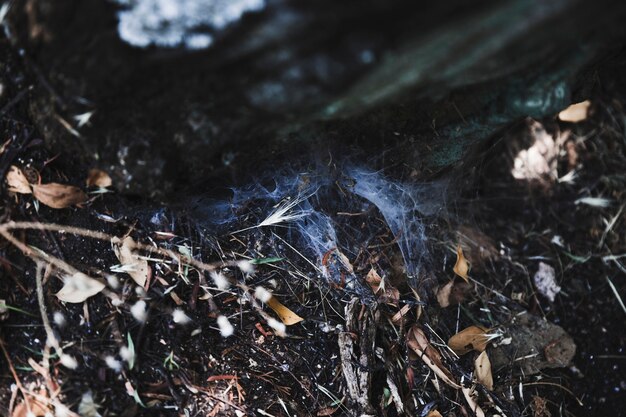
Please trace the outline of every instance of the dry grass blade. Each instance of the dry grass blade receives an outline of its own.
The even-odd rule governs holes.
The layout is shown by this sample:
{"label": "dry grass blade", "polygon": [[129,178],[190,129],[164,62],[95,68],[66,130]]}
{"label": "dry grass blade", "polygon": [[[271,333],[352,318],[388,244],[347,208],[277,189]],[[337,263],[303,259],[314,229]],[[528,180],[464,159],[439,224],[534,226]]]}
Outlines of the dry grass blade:
{"label": "dry grass blade", "polygon": [[455,382],[453,377],[449,370],[444,367],[440,354],[429,342],[422,330],[415,324],[407,333],[407,346],[415,352],[433,372],[442,379],[445,383],[458,390],[461,386]]}

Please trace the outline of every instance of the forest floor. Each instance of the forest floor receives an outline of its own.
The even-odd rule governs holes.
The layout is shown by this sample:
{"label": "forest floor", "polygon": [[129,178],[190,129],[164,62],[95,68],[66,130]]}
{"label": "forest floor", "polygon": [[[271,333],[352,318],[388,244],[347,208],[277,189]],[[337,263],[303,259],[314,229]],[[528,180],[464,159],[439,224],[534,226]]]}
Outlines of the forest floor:
{"label": "forest floor", "polygon": [[453,176],[445,207],[426,224],[429,264],[412,280],[407,279],[392,231],[376,208],[344,214],[346,228],[377,230],[358,251],[329,250],[319,260],[304,256],[289,241],[289,201],[270,209],[284,217],[263,227],[271,232],[271,240],[256,227],[270,217],[252,200],[229,230],[213,236],[184,211],[113,192],[108,174],[75,164],[70,154],[52,154],[25,121],[3,120],[0,262],[1,414],[16,417],[53,415],[110,416],[159,415],[214,416],[218,415],[303,416],[377,415],[464,416],[470,415],[549,416],[626,415],[626,359],[624,330],[626,286],[626,114],[618,100],[596,99],[579,122],[559,120],[525,121],[510,129]]}

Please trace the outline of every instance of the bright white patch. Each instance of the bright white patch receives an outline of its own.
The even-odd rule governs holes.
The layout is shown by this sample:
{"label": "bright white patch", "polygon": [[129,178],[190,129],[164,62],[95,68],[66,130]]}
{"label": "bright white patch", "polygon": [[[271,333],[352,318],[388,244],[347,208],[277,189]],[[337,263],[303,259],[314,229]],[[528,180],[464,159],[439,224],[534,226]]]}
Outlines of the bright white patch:
{"label": "bright white patch", "polygon": [[107,275],[106,278],[108,285],[113,289],[117,289],[119,286],[119,279],[114,275]]}
{"label": "bright white patch", "polygon": [[220,334],[221,332],[222,337],[227,337],[231,336],[234,332],[234,328],[226,316],[220,315],[217,319],[217,323],[220,329]]}
{"label": "bright white patch", "polygon": [[118,12],[119,23],[118,28],[119,36],[125,41],[133,46],[144,47],[151,45],[166,47],[184,46],[190,49],[199,49],[208,47],[212,44],[213,38],[210,33],[221,30],[241,19],[245,13],[262,10],[265,6],[265,0],[113,0],[120,4],[129,7]]}
{"label": "bright white patch", "polygon": [[183,325],[189,323],[191,320],[191,318],[187,316],[183,310],[177,308],[172,312],[172,316],[174,323],[175,323]]}
{"label": "bright white patch", "polygon": [[93,115],[95,111],[92,111],[88,112],[76,115],[74,118],[77,122],[77,126],[80,128],[87,124]]}
{"label": "bright white patch", "polygon": [[228,290],[230,287],[230,283],[226,276],[219,272],[214,272],[213,270],[210,274],[210,275],[218,289],[223,290]]}
{"label": "bright white patch", "polygon": [[78,409],[80,416],[85,417],[99,417],[101,416],[98,410],[98,406],[94,400],[91,391],[86,391],[88,392],[84,393],[79,404]]}
{"label": "bright white patch", "polygon": [[53,320],[55,324],[59,327],[64,327],[66,323],[66,321],[65,317],[62,313],[57,311],[58,312],[54,312],[53,316]]}
{"label": "bright white patch", "polygon": [[200,328],[196,328],[198,329],[194,329],[191,333],[191,337],[196,336],[202,333],[202,329]]}
{"label": "bright white patch", "polygon": [[258,286],[255,290],[255,297],[261,301],[261,302],[266,303],[272,298],[272,293],[268,290],[262,286]]}
{"label": "bright white patch", "polygon": [[284,335],[286,331],[286,325],[273,318],[269,318],[267,322],[268,325],[274,329],[276,333],[280,336]]}
{"label": "bright white patch", "polygon": [[145,322],[147,318],[146,303],[144,300],[139,300],[131,307],[130,311],[132,315],[137,321],[141,322]]}
{"label": "bright white patch", "polygon": [[122,346],[119,353],[120,357],[125,361],[130,364],[130,363],[134,363],[135,357],[135,353],[132,351],[126,346]]}
{"label": "bright white patch", "polygon": [[69,417],[73,415],[74,415],[68,407],[61,403],[57,402],[54,405],[55,410],[53,411],[55,412],[54,416],[57,417]]}
{"label": "bright white patch", "polygon": [[588,205],[593,207],[604,208],[605,208],[611,205],[612,201],[609,199],[598,197],[583,197],[585,198],[576,199],[575,204],[583,204]]}
{"label": "bright white patch", "polygon": [[547,264],[540,262],[538,271],[534,276],[534,282],[537,289],[541,294],[547,298],[553,303],[556,295],[561,291],[561,287],[557,285],[555,278],[555,272],[554,268]]}
{"label": "bright white patch", "polygon": [[122,368],[122,363],[114,358],[113,356],[106,356],[105,358],[105,362],[108,367],[116,372],[120,372]]}
{"label": "bright white patch", "polygon": [[75,358],[71,356],[66,354],[62,354],[60,357],[60,363],[67,368],[73,370],[77,368],[78,367],[78,363]]}
{"label": "bright white patch", "polygon": [[124,304],[123,300],[115,295],[111,297],[111,303],[114,307],[118,307]]}
{"label": "bright white patch", "polygon": [[249,261],[245,260],[237,262],[237,265],[242,272],[247,274],[251,274],[255,272],[254,265]]}

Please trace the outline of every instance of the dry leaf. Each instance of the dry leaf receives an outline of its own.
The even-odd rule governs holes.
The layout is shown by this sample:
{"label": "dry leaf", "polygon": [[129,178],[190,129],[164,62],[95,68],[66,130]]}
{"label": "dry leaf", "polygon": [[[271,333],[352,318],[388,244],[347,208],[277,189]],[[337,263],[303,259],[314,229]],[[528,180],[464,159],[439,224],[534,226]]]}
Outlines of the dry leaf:
{"label": "dry leaf", "polygon": [[112,180],[110,176],[104,171],[97,169],[91,169],[88,174],[86,182],[86,186],[91,187],[95,186],[97,187],[104,188],[108,187],[112,185]]}
{"label": "dry leaf", "polygon": [[454,335],[448,340],[448,346],[458,355],[462,355],[471,351],[474,350],[481,352],[485,350],[489,342],[488,329],[481,326],[471,326]]}
{"label": "dry leaf", "polygon": [[141,259],[134,251],[137,245],[129,235],[122,240],[116,237],[115,236],[112,240],[113,249],[115,254],[122,266],[122,270],[131,276],[131,277],[139,286],[144,287],[149,275],[149,270],[148,261]]}
{"label": "dry leaf", "polygon": [[6,180],[9,187],[8,191],[24,194],[31,194],[32,190],[30,185],[26,177],[20,168],[12,165],[6,175]]}
{"label": "dry leaf", "polygon": [[470,388],[462,387],[462,391],[467,403],[472,411],[476,417],[485,417],[485,414],[481,407],[479,406],[474,397],[475,392]]}
{"label": "dry leaf", "polygon": [[[22,400],[20,403],[15,406],[11,415],[13,417],[42,417],[48,415],[50,411],[45,403],[35,398],[34,396],[28,395],[26,399]],[[43,398],[47,398],[46,392],[42,389],[39,394]],[[29,414],[25,401],[27,399],[30,407],[30,412]]]}
{"label": "dry leaf", "polygon": [[305,319],[299,316],[281,303],[273,296],[267,301],[267,305],[278,315],[280,319],[284,324],[288,326],[299,323]]}
{"label": "dry leaf", "polygon": [[365,279],[368,284],[371,288],[374,294],[377,294],[380,289],[380,284],[381,286],[382,279],[375,269],[371,268],[367,275]]}
{"label": "dry leaf", "polygon": [[80,188],[73,186],[54,183],[49,183],[47,184],[36,184],[32,186],[33,194],[36,199],[43,204],[52,208],[61,209],[83,203],[87,200],[87,196],[85,194]]}
{"label": "dry leaf", "polygon": [[399,302],[400,294],[399,290],[392,286],[386,281],[383,280],[374,268],[371,268],[366,277],[366,281],[371,288],[374,293],[379,296],[379,301],[387,304],[392,305],[397,307]]}
{"label": "dry leaf", "polygon": [[463,254],[463,250],[459,244],[457,247],[457,259],[453,270],[455,274],[456,274],[462,278],[467,282],[469,282],[468,272],[470,267],[469,263]]}
{"label": "dry leaf", "polygon": [[72,303],[80,303],[84,301],[88,298],[97,294],[105,288],[106,285],[90,277],[83,273],[78,272],[73,275],[63,277],[64,285],[56,295],[61,301]]}
{"label": "dry leaf", "polygon": [[591,104],[592,103],[588,100],[582,102],[573,104],[564,110],[559,113],[558,118],[562,121],[568,122],[575,123],[585,120],[587,118],[589,109]]}
{"label": "dry leaf", "polygon": [[486,351],[479,354],[474,363],[475,374],[478,382],[485,386],[486,390],[493,391],[493,378],[491,370],[491,364],[488,356]]}
{"label": "dry leaf", "polygon": [[427,415],[426,417],[443,417],[439,411],[437,410],[431,410]]}
{"label": "dry leaf", "polygon": [[431,345],[422,330],[415,324],[407,333],[407,346],[414,351],[424,362],[431,369],[447,384],[455,389],[459,389],[461,386],[456,383],[451,373],[443,365],[440,353]]}
{"label": "dry leaf", "polygon": [[443,286],[438,289],[436,294],[437,300],[441,308],[447,308],[450,304],[450,296],[452,289],[454,285],[454,281],[450,281],[450,282]]}

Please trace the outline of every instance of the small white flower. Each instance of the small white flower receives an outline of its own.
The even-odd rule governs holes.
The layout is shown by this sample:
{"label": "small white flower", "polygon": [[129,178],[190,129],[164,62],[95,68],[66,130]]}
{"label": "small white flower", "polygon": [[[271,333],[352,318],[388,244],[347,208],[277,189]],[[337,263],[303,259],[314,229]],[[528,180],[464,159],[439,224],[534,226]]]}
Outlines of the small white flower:
{"label": "small white flower", "polygon": [[234,328],[226,316],[220,315],[217,319],[217,323],[220,329],[221,336],[225,338],[231,336],[234,332]]}
{"label": "small white flower", "polygon": [[66,325],[66,320],[64,315],[60,312],[56,311],[58,312],[54,312],[53,316],[53,320],[55,324],[59,327],[64,327],[65,323]]}
{"label": "small white flower", "polygon": [[266,303],[272,298],[272,293],[268,290],[261,286],[259,286],[255,288],[255,297],[261,301],[261,302]]}
{"label": "small white flower", "polygon": [[108,367],[116,372],[120,372],[122,368],[122,366],[121,362],[117,360],[112,356],[111,357],[110,355],[105,357],[105,362]]}
{"label": "small white flower", "polygon": [[210,275],[214,282],[217,288],[223,291],[228,290],[230,287],[230,283],[226,276],[219,272],[212,271],[211,270]]}
{"label": "small white flower", "polygon": [[172,316],[174,323],[184,325],[190,322],[191,318],[185,314],[185,312],[181,309],[177,308],[172,312]]}
{"label": "small white flower", "polygon": [[139,300],[131,307],[130,311],[132,315],[137,321],[141,322],[145,322],[147,318],[146,303],[144,300]]}
{"label": "small white flower", "polygon": [[78,367],[78,363],[75,358],[71,356],[66,354],[62,354],[60,357],[60,363],[67,368],[73,370],[77,368]]}

